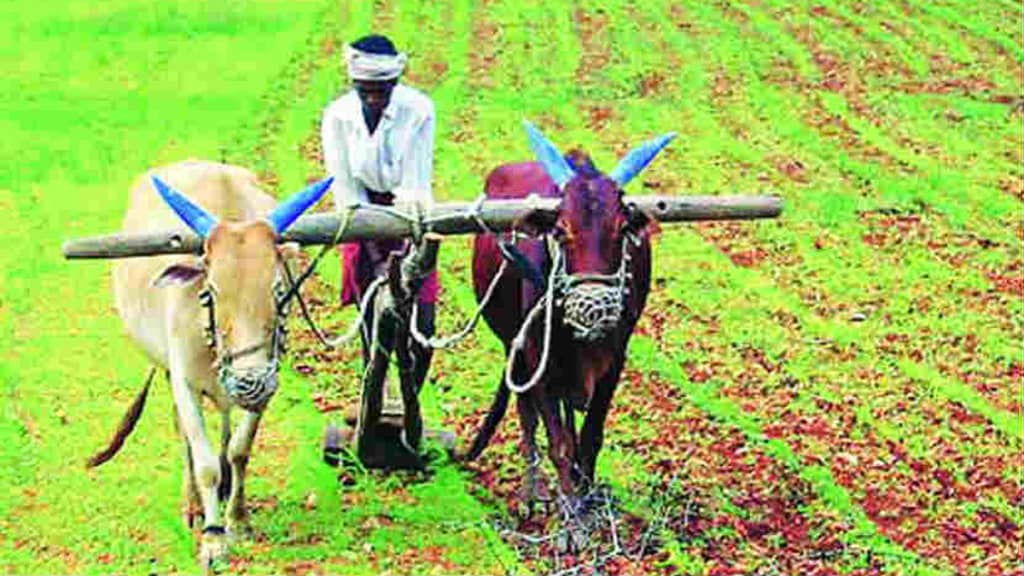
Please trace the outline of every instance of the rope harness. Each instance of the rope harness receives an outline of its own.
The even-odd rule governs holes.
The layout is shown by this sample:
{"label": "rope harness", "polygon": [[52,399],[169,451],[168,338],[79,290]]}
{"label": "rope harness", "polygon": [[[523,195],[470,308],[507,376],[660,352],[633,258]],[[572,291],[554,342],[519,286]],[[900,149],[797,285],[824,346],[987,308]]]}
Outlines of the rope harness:
{"label": "rope harness", "polygon": [[413,307],[410,330],[413,339],[421,346],[431,348],[435,350],[450,348],[463,340],[474,330],[482,315],[484,310],[490,302],[500,281],[508,267],[508,263],[513,260],[510,247],[517,241],[517,234],[513,229],[510,239],[505,239],[493,231],[480,216],[480,209],[487,195],[481,194],[470,207],[468,211],[469,216],[474,219],[481,231],[494,237],[503,256],[501,263],[472,317],[462,329],[451,335],[446,337],[433,336],[429,338],[425,337],[419,329],[417,320],[419,311],[418,300]]}
{"label": "rope harness", "polygon": [[[216,358],[215,364],[218,368],[218,379],[230,399],[238,406],[248,411],[259,412],[264,408],[276,391],[278,386],[277,374],[280,354],[284,351],[286,333],[285,320],[287,313],[287,301],[284,297],[284,285],[275,282],[274,289],[275,316],[270,338],[236,351],[227,349],[223,332],[217,328],[213,291],[208,283],[198,294],[200,305],[207,310],[207,324],[205,331],[208,346],[213,351]],[[271,355],[270,362],[262,366],[250,368],[236,368],[233,362],[269,347]]]}
{"label": "rope harness", "polygon": [[[549,235],[549,251],[554,253],[545,294],[530,311],[512,342],[506,362],[505,383],[510,391],[521,394],[527,392],[539,383],[546,371],[550,351],[553,328],[553,311],[556,306],[562,308],[562,322],[572,330],[573,339],[585,342],[596,342],[610,335],[619,324],[627,305],[628,296],[630,292],[628,283],[632,279],[630,245],[639,246],[642,240],[632,233],[624,233],[622,243],[619,269],[613,274],[569,274],[565,267],[564,249],[560,245],[552,248],[553,241]],[[525,348],[530,328],[543,311],[544,317],[541,357],[531,377],[523,384],[514,383],[513,371],[518,353]]]}
{"label": "rope harness", "polygon": [[[514,231],[511,240],[502,239],[489,228],[480,216],[480,209],[486,196],[481,194],[468,209],[468,216],[475,220],[482,232],[494,235],[498,240],[499,248],[505,257],[478,307],[466,325],[452,335],[426,337],[418,327],[419,305],[418,299],[413,305],[409,327],[410,335],[420,346],[437,350],[450,348],[465,339],[474,330],[491,299],[500,280],[503,276],[512,257],[507,246],[514,243],[517,235]],[[360,301],[358,313],[344,334],[331,339],[316,325],[296,287],[310,275],[330,246],[326,245],[303,273],[290,294],[297,296],[304,319],[323,346],[331,349],[347,345],[359,335],[361,328],[368,342],[373,342],[372,327],[365,326],[363,321],[366,311],[377,291],[387,280],[385,276],[378,277],[371,282]],[[422,237],[423,233],[430,230],[431,218],[425,218],[421,211],[414,217],[392,207],[367,203],[359,208],[381,212],[406,221],[410,224],[414,241]],[[353,210],[349,210],[339,227],[332,245],[337,244],[351,220]]]}

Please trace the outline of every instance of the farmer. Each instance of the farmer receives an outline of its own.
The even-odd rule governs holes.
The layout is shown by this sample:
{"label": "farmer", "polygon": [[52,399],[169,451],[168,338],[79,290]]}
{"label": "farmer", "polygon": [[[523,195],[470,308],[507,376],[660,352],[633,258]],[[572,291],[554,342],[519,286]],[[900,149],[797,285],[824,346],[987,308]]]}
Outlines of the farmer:
{"label": "farmer", "polygon": [[[416,202],[427,208],[433,201],[431,186],[434,134],[434,105],[427,95],[398,82],[407,61],[407,55],[399,52],[387,37],[373,34],[363,37],[345,47],[344,58],[354,88],[326,108],[322,121],[322,147],[326,172],[335,178],[332,188],[337,211],[361,204],[391,205],[397,202]],[[366,241],[341,244],[342,280],[341,305],[357,304],[373,279],[382,274],[388,254],[405,246],[405,240]],[[419,296],[418,328],[425,335],[432,335],[439,284],[435,270],[422,286]],[[430,351],[412,343],[416,387],[421,386],[430,362]],[[370,361],[370,347],[363,330],[363,363]],[[372,325],[369,309],[363,320]]]}

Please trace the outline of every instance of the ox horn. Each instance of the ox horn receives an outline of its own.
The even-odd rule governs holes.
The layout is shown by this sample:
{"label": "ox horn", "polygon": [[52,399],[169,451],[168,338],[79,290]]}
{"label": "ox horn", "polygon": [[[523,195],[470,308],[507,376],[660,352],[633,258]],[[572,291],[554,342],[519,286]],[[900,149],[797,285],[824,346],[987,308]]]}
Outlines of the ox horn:
{"label": "ox horn", "polygon": [[609,178],[618,184],[620,188],[624,186],[647,167],[646,166],[677,136],[674,131],[647,141],[635,147],[622,158],[618,164],[609,174]]}
{"label": "ox horn", "polygon": [[523,125],[527,132],[530,147],[538,161],[542,164],[546,172],[561,190],[575,175],[575,172],[559,151],[556,146],[552,143],[529,121],[524,120]]}
{"label": "ox horn", "polygon": [[329,177],[306,187],[301,191],[294,194],[278,205],[266,218],[278,235],[283,234],[299,216],[318,201],[330,187],[333,181],[333,177]]}
{"label": "ox horn", "polygon": [[179,192],[175,190],[157,176],[152,174],[151,179],[158,193],[169,206],[196,234],[205,239],[218,222],[217,218],[206,211]]}

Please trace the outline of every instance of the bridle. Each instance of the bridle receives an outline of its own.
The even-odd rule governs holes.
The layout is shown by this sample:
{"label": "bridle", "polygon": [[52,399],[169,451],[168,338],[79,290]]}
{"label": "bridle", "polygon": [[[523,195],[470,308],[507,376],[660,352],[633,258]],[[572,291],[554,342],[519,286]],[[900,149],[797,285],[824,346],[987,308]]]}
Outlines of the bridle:
{"label": "bridle", "polygon": [[[297,292],[278,280],[273,284],[275,313],[271,336],[257,343],[238,350],[227,350],[223,331],[218,329],[216,319],[214,290],[208,280],[198,294],[199,304],[207,310],[205,332],[207,345],[214,355],[219,381],[232,401],[247,410],[260,412],[277,390],[277,374],[280,356],[285,350],[286,331],[285,327],[289,300]],[[236,361],[266,348],[270,349],[271,361],[262,367],[242,369],[233,366]],[[277,255],[278,263],[287,268],[282,258]],[[286,274],[288,282],[292,284],[290,274]]]}
{"label": "bridle", "polygon": [[[624,231],[621,246],[622,254],[619,267],[614,274],[595,274],[591,273],[569,274],[566,268],[564,247],[548,235],[548,249],[553,261],[544,295],[538,300],[526,316],[508,350],[504,379],[507,389],[518,394],[525,393],[540,382],[547,368],[554,326],[554,309],[560,309],[563,323],[571,329],[574,339],[585,342],[594,342],[606,338],[618,328],[628,304],[630,292],[629,283],[632,278],[632,257],[629,251],[630,245],[641,246],[642,238],[632,232]],[[515,360],[520,352],[525,349],[531,325],[543,316],[540,359],[532,375],[523,383],[516,383],[513,377]]]}
{"label": "bridle", "polygon": [[554,272],[554,283],[555,305],[562,310],[563,323],[570,328],[575,339],[586,342],[598,341],[610,335],[618,326],[627,307],[627,301],[630,291],[629,284],[632,278],[632,257],[629,246],[639,247],[643,240],[631,231],[624,231],[622,236],[619,268],[612,274],[579,273],[571,274],[567,273],[564,247],[559,243],[549,241],[549,248],[563,252],[557,260],[559,269]]}

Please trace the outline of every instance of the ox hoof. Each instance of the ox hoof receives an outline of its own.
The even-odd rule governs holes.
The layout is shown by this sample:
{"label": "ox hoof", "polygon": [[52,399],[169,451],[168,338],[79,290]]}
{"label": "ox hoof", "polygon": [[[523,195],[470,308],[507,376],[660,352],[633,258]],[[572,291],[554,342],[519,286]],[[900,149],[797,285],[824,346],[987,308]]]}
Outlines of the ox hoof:
{"label": "ox hoof", "polygon": [[588,516],[584,511],[582,500],[574,496],[560,496],[558,500],[561,522],[563,528],[555,542],[557,548],[560,552],[568,554],[576,554],[590,547],[592,537],[592,533],[597,526],[599,518]]}
{"label": "ox hoof", "polygon": [[525,481],[519,491],[520,499],[526,502],[534,502],[546,504],[550,503],[552,500],[551,492],[544,481],[537,479]]}
{"label": "ox hoof", "polygon": [[614,511],[617,505],[617,501],[612,492],[611,487],[606,484],[599,484],[587,483],[591,488],[585,492],[579,489],[576,492],[586,494],[580,499],[585,513],[604,508]]}
{"label": "ox hoof", "polygon": [[229,567],[228,556],[228,540],[227,535],[224,529],[219,527],[206,527],[203,532],[200,547],[199,561],[204,574],[213,574],[221,572],[225,570]]}
{"label": "ox hoof", "polygon": [[553,501],[548,488],[544,482],[539,480],[525,482],[520,488],[518,492],[520,507],[520,515],[525,518],[532,518],[534,511],[539,505],[545,515],[549,513],[551,505]]}
{"label": "ox hoof", "polygon": [[352,430],[341,428],[332,423],[328,425],[325,431],[322,446],[322,456],[325,463],[333,467],[337,467],[343,463],[344,457],[344,452],[351,443]]}

